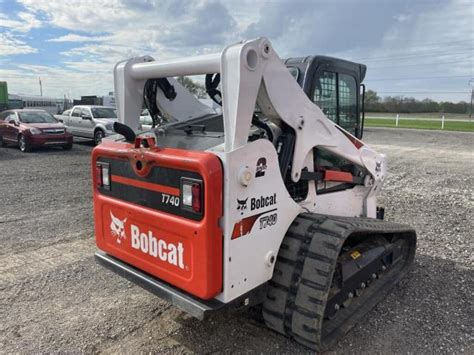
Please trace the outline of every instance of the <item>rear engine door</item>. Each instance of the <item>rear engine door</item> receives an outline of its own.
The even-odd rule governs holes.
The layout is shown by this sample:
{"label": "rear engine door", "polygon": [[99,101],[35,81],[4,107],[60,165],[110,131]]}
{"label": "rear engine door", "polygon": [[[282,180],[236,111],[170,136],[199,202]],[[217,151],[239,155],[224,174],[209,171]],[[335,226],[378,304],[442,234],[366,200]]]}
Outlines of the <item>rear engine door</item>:
{"label": "rear engine door", "polygon": [[222,263],[223,233],[219,223],[222,216],[222,186],[223,174],[220,160],[216,155],[206,152],[166,148],[135,148],[131,144],[109,141],[105,141],[93,150],[95,235],[98,248],[107,253],[133,266],[196,296],[203,299],[211,299],[222,291]]}

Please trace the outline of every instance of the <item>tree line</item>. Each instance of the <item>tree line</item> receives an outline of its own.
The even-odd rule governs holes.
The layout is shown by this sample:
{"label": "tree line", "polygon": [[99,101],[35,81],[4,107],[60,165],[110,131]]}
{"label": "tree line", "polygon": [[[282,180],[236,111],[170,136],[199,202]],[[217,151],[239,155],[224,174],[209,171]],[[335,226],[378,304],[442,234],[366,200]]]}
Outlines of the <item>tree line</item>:
{"label": "tree line", "polygon": [[365,112],[378,112],[401,113],[415,113],[432,112],[449,113],[468,114],[470,109],[470,103],[462,101],[457,103],[447,102],[437,102],[427,98],[422,100],[418,100],[411,97],[395,96],[379,97],[375,91],[371,90],[367,90],[365,94]]}
{"label": "tree line", "polygon": [[[412,97],[394,96],[389,96],[381,98],[374,90],[367,90],[365,94],[365,112],[372,112],[405,113],[422,113],[433,112],[446,113],[469,114],[470,107],[470,103],[462,101],[457,103],[447,102],[438,102],[427,98],[423,100],[418,100]],[[178,81],[192,93],[199,98],[203,98],[207,97],[206,91],[204,86],[188,77],[181,77],[183,76],[177,78]]]}

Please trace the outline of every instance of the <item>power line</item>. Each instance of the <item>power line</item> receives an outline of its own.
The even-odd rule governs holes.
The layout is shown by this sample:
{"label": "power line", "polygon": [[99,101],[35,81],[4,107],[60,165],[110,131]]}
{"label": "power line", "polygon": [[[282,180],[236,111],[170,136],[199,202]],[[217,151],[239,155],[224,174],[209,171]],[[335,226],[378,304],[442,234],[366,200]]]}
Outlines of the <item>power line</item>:
{"label": "power line", "polygon": [[[405,46],[402,48],[406,51],[412,52],[412,49],[416,49],[419,50],[421,46],[422,47],[432,46],[437,45],[453,45],[455,44],[469,42],[474,43],[474,38],[471,40],[461,40],[455,41],[437,42],[427,43],[419,45],[417,44],[410,46]],[[444,50],[447,48],[435,48],[433,49],[421,49],[420,52],[422,52],[428,50]],[[364,58],[354,59],[356,60],[371,59],[371,57],[362,57]],[[343,58],[346,54],[342,53],[341,52]],[[340,57],[341,55],[339,55],[335,54],[336,57]],[[412,54],[416,54],[416,51],[415,53]]]}
{"label": "power line", "polygon": [[424,80],[428,80],[444,78],[459,78],[472,77],[472,75],[457,75],[453,76],[443,76],[419,77],[399,78],[383,78],[367,79],[364,80],[368,81],[383,81],[398,80],[402,81],[403,80],[419,80],[423,79]]}
{"label": "power line", "polygon": [[438,53],[438,52],[423,54],[417,54],[406,56],[395,56],[379,57],[369,58],[371,57],[352,59],[354,61],[385,61],[395,59],[408,59],[420,57],[431,56],[445,56],[455,54],[473,53],[474,49],[474,48],[470,48],[466,51],[462,50],[464,51],[455,52],[451,51],[443,53],[443,52]]}
{"label": "power line", "polygon": [[431,42],[419,44],[412,44],[412,46],[408,47],[403,47],[406,49],[413,48],[417,48],[427,46],[441,45],[448,44],[452,44],[470,42],[474,42],[474,37],[473,39],[461,40],[450,41],[436,42]]}
{"label": "power line", "polygon": [[[403,49],[407,54],[418,54],[429,51],[447,51],[460,50],[464,50],[470,45],[474,45],[474,40],[468,40],[466,41],[457,41],[442,43],[438,43],[430,45],[417,45],[407,46],[401,45],[395,43],[389,47],[391,48],[395,48],[399,47]],[[468,41],[470,43],[463,44]],[[372,57],[365,57],[370,59]]]}
{"label": "power line", "polygon": [[402,55],[393,54],[391,55],[370,57],[366,57],[351,59],[356,61],[363,60],[369,60],[367,61],[376,60],[386,60],[411,57],[422,56],[428,56],[430,55],[435,56],[439,55],[471,53],[474,48],[459,48],[459,50],[455,51],[443,49],[433,50],[412,51],[412,52],[404,50],[404,54]]}
{"label": "power line", "polygon": [[[447,53],[454,53],[448,49],[450,48],[445,48],[446,46],[442,48],[424,49],[419,48],[424,47],[438,45],[452,45],[460,43],[471,42],[469,43],[474,43],[474,38],[470,40],[447,41],[445,42],[435,42],[418,45],[406,46],[403,47],[404,51],[411,52],[411,55],[418,55],[421,53],[428,51],[436,51],[434,52],[443,51],[447,51]],[[398,58],[393,56],[371,57],[354,58],[350,59],[352,57],[350,55],[343,53],[337,54],[337,53],[333,55],[336,57],[344,57],[349,59],[354,61],[365,60],[387,59]],[[434,55],[437,53],[424,53],[423,56],[432,54]],[[420,49],[419,51],[412,51],[412,49]],[[460,47],[459,49],[464,51],[466,49]],[[468,49],[469,52],[473,50],[473,48]]]}
{"label": "power line", "polygon": [[418,66],[424,66],[437,65],[446,64],[465,63],[473,63],[472,59],[468,60],[460,60],[454,61],[438,62],[426,63],[406,64],[396,65],[384,66],[378,67],[380,66],[370,66],[369,68],[370,70],[374,69],[391,68],[403,67]]}
{"label": "power line", "polygon": [[384,94],[390,93],[407,94],[468,94],[471,92],[463,91],[411,91],[413,92],[405,91],[377,91],[377,93]]}

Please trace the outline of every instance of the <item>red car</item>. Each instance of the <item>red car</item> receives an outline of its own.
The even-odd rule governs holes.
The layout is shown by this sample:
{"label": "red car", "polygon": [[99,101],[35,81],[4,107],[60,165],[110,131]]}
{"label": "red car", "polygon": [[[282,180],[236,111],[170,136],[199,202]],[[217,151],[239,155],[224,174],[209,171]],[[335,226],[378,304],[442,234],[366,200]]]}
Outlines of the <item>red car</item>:
{"label": "red car", "polygon": [[5,146],[8,144],[17,144],[22,152],[29,152],[33,147],[48,146],[60,146],[67,150],[71,149],[73,144],[73,137],[62,123],[58,122],[55,117],[43,110],[23,109],[17,109],[13,110],[8,110],[0,113],[0,145]]}

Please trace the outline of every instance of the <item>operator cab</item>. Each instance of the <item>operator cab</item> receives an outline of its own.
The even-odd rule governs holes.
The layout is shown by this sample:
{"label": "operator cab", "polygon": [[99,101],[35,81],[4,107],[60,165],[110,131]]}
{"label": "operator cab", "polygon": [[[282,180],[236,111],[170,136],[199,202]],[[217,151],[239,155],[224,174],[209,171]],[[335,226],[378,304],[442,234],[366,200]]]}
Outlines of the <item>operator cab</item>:
{"label": "operator cab", "polygon": [[315,104],[319,106],[326,116],[334,122],[358,138],[362,138],[363,130],[364,109],[363,104],[365,91],[365,87],[362,83],[366,73],[366,66],[364,65],[337,58],[316,55],[307,57],[289,58],[283,61],[290,71],[290,72],[307,95]]}

